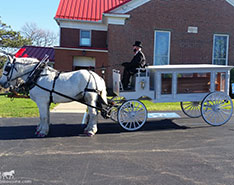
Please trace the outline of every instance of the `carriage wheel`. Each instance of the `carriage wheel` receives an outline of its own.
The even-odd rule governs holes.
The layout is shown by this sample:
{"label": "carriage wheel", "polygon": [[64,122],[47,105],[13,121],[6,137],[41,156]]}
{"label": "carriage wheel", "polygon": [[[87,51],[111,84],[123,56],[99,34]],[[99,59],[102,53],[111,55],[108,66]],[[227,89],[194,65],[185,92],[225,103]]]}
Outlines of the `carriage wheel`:
{"label": "carriage wheel", "polygon": [[189,117],[193,118],[197,118],[201,116],[201,102],[197,101],[198,102],[180,102],[181,108],[184,114],[188,116]]}
{"label": "carriage wheel", "polygon": [[213,126],[219,126],[224,124],[231,118],[233,110],[233,103],[230,97],[226,94],[222,92],[212,92],[206,96],[202,102],[201,107],[201,113],[204,120],[209,124]]}
{"label": "carriage wheel", "polygon": [[109,101],[112,102],[113,102],[113,106],[111,108],[110,117],[112,120],[117,122],[118,120],[117,116],[119,107],[126,101],[124,97],[114,96],[116,97],[114,97]]}
{"label": "carriage wheel", "polygon": [[118,111],[118,121],[122,128],[123,128],[128,131],[135,131],[139,129],[143,126],[147,119],[147,110],[144,104],[137,100],[129,100],[122,104]]}

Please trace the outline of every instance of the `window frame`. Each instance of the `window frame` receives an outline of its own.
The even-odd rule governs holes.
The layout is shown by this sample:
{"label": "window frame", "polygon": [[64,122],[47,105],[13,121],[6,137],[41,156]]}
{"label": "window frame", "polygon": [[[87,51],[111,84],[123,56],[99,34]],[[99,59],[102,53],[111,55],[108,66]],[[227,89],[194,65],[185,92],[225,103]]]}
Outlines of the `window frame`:
{"label": "window frame", "polygon": [[214,59],[215,50],[214,52],[215,48],[215,40],[216,36],[226,36],[227,38],[226,48],[226,52],[225,65],[228,65],[228,57],[229,43],[229,35],[227,34],[214,34],[213,37],[213,41],[212,56],[212,64],[214,65],[218,65],[220,64],[216,64],[214,63],[215,57]]}
{"label": "window frame", "polygon": [[[91,46],[92,40],[92,34],[91,30],[87,30],[81,29],[80,32],[80,46],[87,46],[85,47]],[[90,40],[89,44],[83,44],[82,41],[82,31],[88,31],[89,32]]]}
{"label": "window frame", "polygon": [[170,33],[167,35],[169,36],[168,43],[168,51],[167,55],[168,57],[167,64],[164,65],[169,65],[170,63],[170,57],[171,43],[171,31],[165,30],[155,30],[154,33],[154,48],[153,53],[154,51],[153,57],[154,55],[153,64],[154,65],[158,65],[154,62],[156,62],[156,51],[155,53],[157,45],[156,41],[157,35],[156,37],[157,33],[158,32]]}

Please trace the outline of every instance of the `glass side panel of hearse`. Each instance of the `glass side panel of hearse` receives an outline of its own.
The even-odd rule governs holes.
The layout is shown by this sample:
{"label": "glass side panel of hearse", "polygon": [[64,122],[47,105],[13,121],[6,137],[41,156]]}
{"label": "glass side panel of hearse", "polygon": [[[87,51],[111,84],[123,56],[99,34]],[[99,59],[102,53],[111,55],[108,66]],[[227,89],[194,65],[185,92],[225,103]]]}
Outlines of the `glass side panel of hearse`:
{"label": "glass side panel of hearse", "polygon": [[161,76],[161,94],[164,95],[168,94],[172,94],[172,73],[162,73]]}
{"label": "glass side panel of hearse", "polygon": [[225,92],[226,84],[226,75],[228,75],[224,72],[217,72],[215,76],[215,89],[216,91],[220,91]]}
{"label": "glass side panel of hearse", "polygon": [[178,73],[177,76],[177,94],[181,94],[196,93],[206,93],[210,91],[210,73]]}

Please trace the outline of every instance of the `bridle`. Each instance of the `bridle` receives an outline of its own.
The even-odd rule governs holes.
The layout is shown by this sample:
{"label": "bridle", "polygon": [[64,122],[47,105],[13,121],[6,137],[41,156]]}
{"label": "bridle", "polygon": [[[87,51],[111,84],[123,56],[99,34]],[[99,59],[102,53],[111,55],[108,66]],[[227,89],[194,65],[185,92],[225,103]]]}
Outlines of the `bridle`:
{"label": "bridle", "polygon": [[15,66],[16,60],[14,57],[12,64],[11,62],[7,62],[7,63],[4,69],[3,74],[3,75],[7,77],[7,81],[9,82],[14,80],[11,80],[13,73],[13,72],[15,69],[18,73],[18,71]]}
{"label": "bridle", "polygon": [[[12,79],[12,76],[14,71],[14,69],[17,73],[18,71],[15,65],[17,64],[24,65],[28,65],[35,64],[33,63],[29,63],[27,64],[16,62],[16,59],[14,58],[12,63],[10,62],[7,63],[4,69],[3,74],[3,75],[7,77],[7,83],[11,82],[19,78],[31,73],[33,70],[34,72],[34,69],[20,75],[15,77],[15,78]],[[35,62],[35,63],[39,63],[40,62]]]}

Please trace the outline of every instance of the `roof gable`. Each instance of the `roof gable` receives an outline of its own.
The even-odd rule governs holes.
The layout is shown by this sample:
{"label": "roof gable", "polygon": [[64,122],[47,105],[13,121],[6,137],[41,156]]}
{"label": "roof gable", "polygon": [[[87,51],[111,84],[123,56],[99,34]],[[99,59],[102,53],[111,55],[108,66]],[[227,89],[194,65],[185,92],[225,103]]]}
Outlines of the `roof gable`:
{"label": "roof gable", "polygon": [[102,17],[103,13],[113,9],[122,5],[132,0],[60,0],[60,3],[56,13],[55,19],[71,19],[75,20],[92,21],[97,21],[102,20]]}
{"label": "roof gable", "polygon": [[120,6],[116,7],[111,10],[109,10],[110,13],[114,13],[125,14],[141,6],[150,1],[152,0],[132,0],[130,1],[129,1]]}
{"label": "roof gable", "polygon": [[227,2],[233,6],[234,6],[234,0],[226,0]]}

